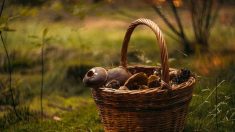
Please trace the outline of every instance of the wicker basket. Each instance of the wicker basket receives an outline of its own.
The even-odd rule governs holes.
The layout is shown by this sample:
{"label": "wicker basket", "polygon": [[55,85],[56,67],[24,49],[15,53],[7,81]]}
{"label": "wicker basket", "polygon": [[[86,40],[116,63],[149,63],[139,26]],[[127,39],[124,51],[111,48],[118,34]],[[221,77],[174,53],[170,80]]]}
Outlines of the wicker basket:
{"label": "wicker basket", "polygon": [[[116,132],[125,131],[132,132],[136,131],[140,132],[144,131],[151,132],[157,131],[172,132],[176,132],[183,131],[189,103],[192,97],[193,85],[195,82],[195,78],[190,76],[189,80],[183,83],[176,86],[169,86],[169,71],[175,70],[168,67],[168,54],[164,39],[161,32],[159,28],[155,23],[150,20],[146,19],[139,19],[133,22],[132,22],[127,31],[123,42],[121,54],[121,66],[127,68],[131,73],[144,72],[148,75],[151,75],[157,69],[161,69],[162,73],[161,78],[163,83],[161,87],[165,88],[151,88],[143,90],[122,90],[107,88],[92,89],[93,97],[99,109],[99,113],[103,123],[105,131],[110,132]],[[161,67],[145,66],[127,66],[127,63],[126,63],[128,43],[131,35],[133,31],[138,25],[145,25],[151,28],[157,37],[160,48],[161,54]]]}

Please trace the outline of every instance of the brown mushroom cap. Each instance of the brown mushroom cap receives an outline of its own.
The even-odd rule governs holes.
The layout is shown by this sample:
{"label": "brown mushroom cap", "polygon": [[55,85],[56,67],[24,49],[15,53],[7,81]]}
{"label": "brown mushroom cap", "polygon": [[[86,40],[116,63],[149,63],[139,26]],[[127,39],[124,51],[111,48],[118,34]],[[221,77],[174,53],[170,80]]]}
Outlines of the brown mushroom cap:
{"label": "brown mushroom cap", "polygon": [[122,86],[131,75],[131,73],[126,69],[122,67],[117,67],[112,69],[111,69],[107,71],[108,75],[107,82],[112,81],[110,80],[115,80],[119,82],[120,86]]}
{"label": "brown mushroom cap", "polygon": [[161,82],[160,84],[161,80],[160,77],[155,75],[151,75],[150,77],[149,75],[148,82],[148,86],[149,88],[153,88],[161,86]]}
{"label": "brown mushroom cap", "polygon": [[106,82],[108,74],[107,76],[107,72],[106,69],[105,69],[101,67],[95,67],[93,68],[88,71],[83,79],[83,84],[84,82],[85,86],[96,88],[101,86],[104,85],[105,81]]}
{"label": "brown mushroom cap", "polygon": [[169,72],[170,80],[179,75],[180,73],[180,71],[178,70],[174,70]]}
{"label": "brown mushroom cap", "polygon": [[104,87],[117,89],[121,86],[120,85],[119,81],[115,80],[112,80],[108,82],[104,85],[106,86]]}
{"label": "brown mushroom cap", "polygon": [[148,81],[148,78],[146,74],[142,72],[138,73],[137,73],[133,75],[125,82],[124,86],[129,87],[127,88],[131,90],[138,89],[143,85],[147,85]]}

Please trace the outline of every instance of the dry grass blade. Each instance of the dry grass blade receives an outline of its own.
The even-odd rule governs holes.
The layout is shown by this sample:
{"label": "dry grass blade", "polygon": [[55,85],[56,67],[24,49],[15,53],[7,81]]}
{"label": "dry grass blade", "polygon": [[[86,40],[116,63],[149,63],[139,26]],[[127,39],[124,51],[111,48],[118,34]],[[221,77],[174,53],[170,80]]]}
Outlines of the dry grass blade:
{"label": "dry grass blade", "polygon": [[199,107],[197,107],[191,112],[188,114],[192,114],[199,109],[207,102],[210,97],[217,89],[219,87],[226,81],[224,80],[222,80],[210,93],[203,102],[199,105],[197,106]]}

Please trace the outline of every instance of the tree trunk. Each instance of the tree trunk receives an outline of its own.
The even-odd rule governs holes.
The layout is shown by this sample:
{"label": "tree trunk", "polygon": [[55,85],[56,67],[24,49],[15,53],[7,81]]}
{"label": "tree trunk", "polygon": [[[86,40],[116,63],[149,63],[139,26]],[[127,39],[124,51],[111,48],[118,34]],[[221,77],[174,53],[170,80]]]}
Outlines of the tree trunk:
{"label": "tree trunk", "polygon": [[204,39],[201,39],[197,41],[197,42],[199,46],[199,50],[201,53],[205,53],[209,51],[209,46],[208,41]]}
{"label": "tree trunk", "polygon": [[184,47],[184,53],[188,55],[191,55],[195,53],[195,48],[194,44],[189,42],[190,41],[182,40],[182,43]]}

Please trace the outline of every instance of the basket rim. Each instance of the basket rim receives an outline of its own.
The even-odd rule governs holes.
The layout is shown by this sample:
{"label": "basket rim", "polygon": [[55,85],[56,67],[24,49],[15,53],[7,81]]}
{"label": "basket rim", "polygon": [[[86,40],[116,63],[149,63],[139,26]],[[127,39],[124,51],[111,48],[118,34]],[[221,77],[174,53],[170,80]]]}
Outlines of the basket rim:
{"label": "basket rim", "polygon": [[[98,89],[105,94],[105,93],[110,94],[146,94],[151,93],[153,92],[158,93],[173,92],[184,89],[188,88],[192,88],[190,87],[195,84],[196,80],[197,79],[193,76],[191,76],[188,80],[188,81],[182,83],[177,85],[174,85],[170,88],[172,89],[160,89],[164,86],[162,85],[159,87],[151,88],[140,90],[123,90],[110,88],[102,87]],[[140,66],[139,65],[137,66],[128,66],[128,68],[136,68],[140,67],[151,68],[158,68],[160,67],[152,66],[142,66],[144,65]],[[178,70],[175,68],[169,68],[169,71]]]}

